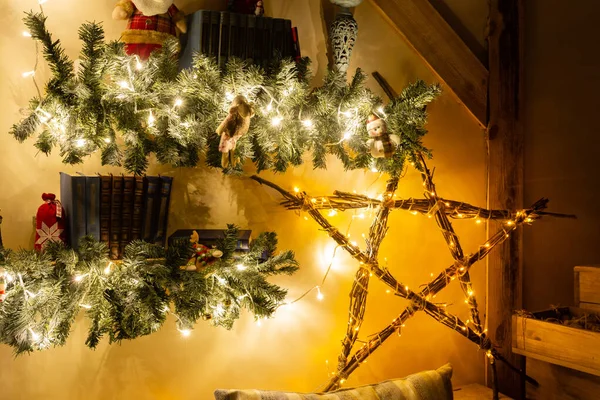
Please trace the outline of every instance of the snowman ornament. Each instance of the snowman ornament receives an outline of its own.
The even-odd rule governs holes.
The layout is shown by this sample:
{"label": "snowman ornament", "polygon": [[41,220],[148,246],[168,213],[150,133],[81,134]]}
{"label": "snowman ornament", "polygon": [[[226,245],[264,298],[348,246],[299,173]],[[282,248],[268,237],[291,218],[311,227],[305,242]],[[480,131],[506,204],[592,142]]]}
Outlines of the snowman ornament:
{"label": "snowman ornament", "polygon": [[166,39],[173,37],[178,37],[179,33],[185,33],[187,29],[184,14],[173,4],[173,0],[120,0],[116,5],[112,14],[114,20],[127,20],[127,28],[122,34],[121,39],[125,44],[125,50],[128,55],[136,55],[143,60],[147,59],[153,51],[161,48]]}
{"label": "snowman ornament", "polygon": [[397,148],[400,144],[400,136],[393,134],[389,134],[387,131],[387,126],[384,120],[373,114],[368,117],[367,124],[367,129],[369,137],[366,143],[371,155],[375,158],[391,158]]}

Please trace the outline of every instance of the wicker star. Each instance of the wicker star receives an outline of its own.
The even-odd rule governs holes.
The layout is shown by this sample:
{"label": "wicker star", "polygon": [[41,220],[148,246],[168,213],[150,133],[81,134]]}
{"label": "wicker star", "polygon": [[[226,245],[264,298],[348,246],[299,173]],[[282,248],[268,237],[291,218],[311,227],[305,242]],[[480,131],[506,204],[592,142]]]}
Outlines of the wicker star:
{"label": "wicker star", "polygon": [[[288,209],[306,211],[329,235],[335,242],[360,263],[350,294],[349,319],[346,335],[342,342],[342,350],[338,360],[338,370],[324,390],[328,391],[338,388],[359,365],[363,362],[395,332],[399,332],[407,320],[420,310],[439,322],[461,334],[484,350],[492,363],[497,359],[506,362],[514,371],[521,373],[530,383],[537,383],[509,364],[495,348],[482,327],[476,299],[470,278],[469,270],[476,262],[485,258],[493,248],[504,242],[519,226],[531,223],[545,215],[568,217],[572,216],[544,212],[548,199],[541,199],[529,208],[516,211],[484,209],[461,202],[440,198],[433,183],[433,172],[428,169],[423,156],[418,156],[416,168],[420,171],[424,188],[424,199],[394,200],[400,177],[393,177],[388,180],[385,193],[378,199],[351,193],[335,191],[333,196],[310,196],[304,192],[293,194],[272,183],[257,176],[251,178],[276,190],[285,198],[280,204]],[[454,261],[452,265],[446,268],[418,292],[412,291],[393,276],[388,269],[381,267],[378,260],[379,247],[387,234],[389,213],[396,208],[433,217],[440,228]],[[371,276],[375,276],[385,284],[397,295],[411,302],[395,319],[351,355],[363,323],[366,306],[369,281]],[[376,213],[365,242],[367,246],[363,251],[328,221],[320,210],[342,210],[376,208]],[[503,220],[501,228],[491,236],[473,253],[466,256],[449,218],[458,219]],[[431,302],[434,297],[454,280],[458,280],[465,297],[465,302],[470,309],[471,319],[464,321],[447,311],[445,307]]]}

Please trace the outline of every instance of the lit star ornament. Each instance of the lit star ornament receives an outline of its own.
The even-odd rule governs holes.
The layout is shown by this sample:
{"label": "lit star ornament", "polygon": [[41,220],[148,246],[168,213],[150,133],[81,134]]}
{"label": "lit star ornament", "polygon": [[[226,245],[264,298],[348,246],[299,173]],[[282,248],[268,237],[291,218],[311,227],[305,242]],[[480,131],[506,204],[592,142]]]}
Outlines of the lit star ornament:
{"label": "lit star ornament", "polygon": [[[433,181],[433,174],[428,168],[422,155],[416,152],[414,159],[423,181],[424,199],[396,200],[395,195],[400,177],[394,175],[388,180],[385,193],[377,198],[351,193],[336,191],[333,196],[312,196],[303,191],[290,192],[273,183],[253,175],[253,180],[277,190],[285,199],[280,203],[289,210],[304,211],[342,248],[359,264],[350,294],[349,317],[337,371],[323,391],[335,390],[386,340],[396,332],[399,337],[407,320],[420,310],[476,344],[490,356],[490,362],[497,360],[509,363],[494,347],[480,319],[478,306],[469,273],[470,268],[489,254],[493,248],[502,243],[520,226],[534,221],[545,215],[573,217],[543,212],[548,200],[543,198],[527,209],[514,211],[504,210],[489,210],[473,206],[463,202],[443,199],[438,194]],[[454,262],[437,275],[431,274],[432,280],[414,291],[393,276],[385,258],[380,263],[379,248],[387,233],[389,213],[397,209],[434,217],[442,233]],[[390,324],[375,334],[366,342],[355,347],[365,317],[369,280],[372,275],[388,286],[387,292],[408,300],[409,304]],[[325,215],[335,215],[334,211],[364,209],[374,209],[375,215],[368,234],[365,238],[366,248],[362,249],[328,221]],[[500,228],[471,254],[465,254],[449,219],[500,220]],[[458,281],[465,297],[465,301],[471,317],[465,321],[447,311],[444,305],[432,302],[433,298],[454,280]],[[326,199],[320,202],[312,202],[314,198]],[[531,378],[524,376],[528,382],[537,383]]]}

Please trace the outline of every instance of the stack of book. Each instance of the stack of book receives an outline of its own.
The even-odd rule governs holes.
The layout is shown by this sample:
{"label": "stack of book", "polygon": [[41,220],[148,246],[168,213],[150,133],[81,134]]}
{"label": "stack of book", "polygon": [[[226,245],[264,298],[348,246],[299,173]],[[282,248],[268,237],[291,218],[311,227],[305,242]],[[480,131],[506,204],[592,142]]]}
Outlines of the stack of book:
{"label": "stack of book", "polygon": [[76,249],[82,236],[90,235],[109,246],[111,259],[120,259],[127,244],[135,239],[165,246],[168,221],[168,214],[173,178],[164,176],[121,176],[105,175],[89,176],[71,175],[60,173],[61,200],[67,220],[67,242]]}
{"label": "stack of book", "polygon": [[231,57],[248,60],[257,65],[265,65],[277,58],[292,58],[299,60],[301,56],[297,28],[292,28],[292,21],[284,19],[233,13],[226,11],[216,11],[200,10],[188,16],[188,32],[181,37],[182,49],[179,66],[183,69],[191,67],[194,54],[198,53],[214,57],[220,66],[224,66]]}

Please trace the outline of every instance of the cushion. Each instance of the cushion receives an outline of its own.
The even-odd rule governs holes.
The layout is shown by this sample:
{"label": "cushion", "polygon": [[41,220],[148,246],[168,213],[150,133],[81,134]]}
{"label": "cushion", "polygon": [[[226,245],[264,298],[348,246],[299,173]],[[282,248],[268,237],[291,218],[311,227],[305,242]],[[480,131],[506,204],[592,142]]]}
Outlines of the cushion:
{"label": "cushion", "polygon": [[272,391],[246,390],[215,390],[215,400],[353,400],[357,399],[372,400],[453,400],[453,394],[451,382],[452,368],[450,364],[446,365],[436,370],[426,371],[415,374],[399,379],[385,381],[380,383],[353,388],[347,388],[327,393],[318,393],[308,394]]}

